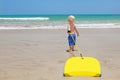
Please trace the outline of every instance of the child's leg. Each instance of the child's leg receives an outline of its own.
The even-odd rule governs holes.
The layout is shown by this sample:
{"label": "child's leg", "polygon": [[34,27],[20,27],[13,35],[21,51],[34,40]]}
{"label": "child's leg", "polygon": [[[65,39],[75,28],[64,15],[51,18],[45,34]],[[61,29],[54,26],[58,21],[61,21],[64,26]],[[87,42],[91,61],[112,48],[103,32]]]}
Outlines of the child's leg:
{"label": "child's leg", "polygon": [[74,51],[74,46],[70,46],[70,50]]}
{"label": "child's leg", "polygon": [[76,56],[75,55],[73,51],[74,46],[70,46],[70,54],[72,54],[72,56]]}
{"label": "child's leg", "polygon": [[74,46],[69,46],[69,49],[66,51],[69,52],[71,51],[69,50],[74,51]]}

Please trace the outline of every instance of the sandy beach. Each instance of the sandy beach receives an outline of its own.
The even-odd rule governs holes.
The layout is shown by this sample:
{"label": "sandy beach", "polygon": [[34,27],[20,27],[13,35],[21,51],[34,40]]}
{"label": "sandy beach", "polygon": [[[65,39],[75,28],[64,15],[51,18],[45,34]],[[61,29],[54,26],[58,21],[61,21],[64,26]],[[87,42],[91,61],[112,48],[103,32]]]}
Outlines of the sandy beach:
{"label": "sandy beach", "polygon": [[[80,35],[77,39],[77,41],[83,54],[83,56],[89,56],[97,58],[100,61],[102,69],[102,78],[96,77],[63,77],[63,70],[65,62],[70,56],[71,55],[65,51],[68,49],[67,36],[66,30],[62,29],[39,29],[37,30],[0,30],[0,80],[120,80],[120,63],[119,65],[120,59],[120,29],[79,29]],[[76,50],[74,54],[78,55]]]}

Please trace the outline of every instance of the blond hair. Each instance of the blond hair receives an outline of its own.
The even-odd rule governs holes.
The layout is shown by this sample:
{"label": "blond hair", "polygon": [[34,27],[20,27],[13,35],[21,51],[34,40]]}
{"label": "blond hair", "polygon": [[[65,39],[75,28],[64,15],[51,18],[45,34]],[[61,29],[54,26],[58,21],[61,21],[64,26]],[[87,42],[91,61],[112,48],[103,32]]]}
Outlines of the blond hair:
{"label": "blond hair", "polygon": [[68,16],[68,20],[69,22],[73,22],[75,18],[73,15],[69,15],[71,16]]}

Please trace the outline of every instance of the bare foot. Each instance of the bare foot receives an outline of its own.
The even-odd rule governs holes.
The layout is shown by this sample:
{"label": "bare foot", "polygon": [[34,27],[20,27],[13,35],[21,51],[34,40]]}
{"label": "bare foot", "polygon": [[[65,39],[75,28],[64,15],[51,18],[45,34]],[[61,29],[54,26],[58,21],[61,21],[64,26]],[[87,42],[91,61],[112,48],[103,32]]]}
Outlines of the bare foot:
{"label": "bare foot", "polygon": [[72,57],[75,57],[75,55],[72,50],[70,53]]}
{"label": "bare foot", "polygon": [[[67,51],[66,49],[66,52],[70,52],[69,48]],[[77,50],[73,50],[71,51],[75,51]]]}

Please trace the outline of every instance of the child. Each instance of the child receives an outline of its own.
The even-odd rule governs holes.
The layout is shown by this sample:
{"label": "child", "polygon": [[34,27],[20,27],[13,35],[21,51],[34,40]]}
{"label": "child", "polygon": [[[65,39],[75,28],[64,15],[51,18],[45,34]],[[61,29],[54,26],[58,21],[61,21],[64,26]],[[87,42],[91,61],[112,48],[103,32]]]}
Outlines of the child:
{"label": "child", "polygon": [[75,17],[71,15],[72,16],[68,16],[68,21],[69,23],[67,27],[68,32],[67,30],[68,36],[68,40],[69,46],[69,50],[66,51],[69,52],[73,55],[71,56],[75,56],[73,52],[74,51],[74,47],[76,39],[76,33],[78,37],[79,35],[79,33],[77,28],[75,24],[74,25],[74,21]]}

